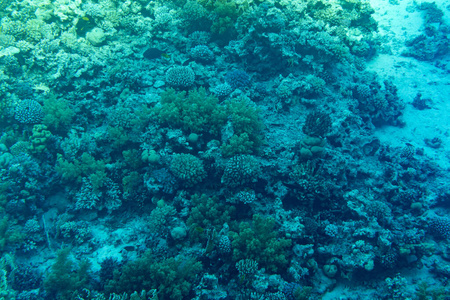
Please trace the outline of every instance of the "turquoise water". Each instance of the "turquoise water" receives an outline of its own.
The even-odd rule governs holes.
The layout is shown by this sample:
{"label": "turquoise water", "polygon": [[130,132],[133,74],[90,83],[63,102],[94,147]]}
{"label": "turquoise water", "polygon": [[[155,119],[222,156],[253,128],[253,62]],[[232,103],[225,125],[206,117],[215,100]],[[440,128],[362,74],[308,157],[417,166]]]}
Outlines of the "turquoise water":
{"label": "turquoise water", "polygon": [[15,1],[0,1],[0,191],[0,297],[6,299],[449,299],[449,199],[448,104],[449,44],[448,3],[341,0],[245,0],[101,1],[71,0]]}

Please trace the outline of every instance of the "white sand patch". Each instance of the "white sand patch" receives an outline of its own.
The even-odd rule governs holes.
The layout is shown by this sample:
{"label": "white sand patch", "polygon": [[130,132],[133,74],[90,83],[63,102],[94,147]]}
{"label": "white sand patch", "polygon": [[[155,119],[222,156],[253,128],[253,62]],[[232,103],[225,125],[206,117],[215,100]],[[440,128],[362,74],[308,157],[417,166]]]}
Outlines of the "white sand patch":
{"label": "white sand patch", "polygon": [[[423,24],[422,12],[415,9],[414,1],[398,1],[399,5],[391,5],[388,0],[370,1],[376,12],[374,17],[379,24],[380,34],[386,36],[386,45],[390,46],[392,54],[381,54],[368,64],[368,70],[376,72],[382,79],[389,79],[397,86],[399,97],[407,103],[404,113],[404,120],[407,125],[403,128],[386,126],[377,130],[375,134],[383,142],[398,147],[403,147],[407,141],[417,147],[424,148],[426,155],[431,158],[443,168],[450,168],[450,61],[450,57],[440,58],[441,65],[436,66],[436,61],[430,62],[420,61],[414,58],[400,56],[404,49],[404,41],[419,35]],[[428,98],[432,100],[429,104],[432,109],[419,110],[410,105],[417,93],[421,93],[423,98]],[[450,1],[446,0],[434,1],[444,13],[444,20],[450,25]],[[425,138],[431,139],[435,137],[442,139],[442,147],[436,149],[429,147],[423,142]]]}

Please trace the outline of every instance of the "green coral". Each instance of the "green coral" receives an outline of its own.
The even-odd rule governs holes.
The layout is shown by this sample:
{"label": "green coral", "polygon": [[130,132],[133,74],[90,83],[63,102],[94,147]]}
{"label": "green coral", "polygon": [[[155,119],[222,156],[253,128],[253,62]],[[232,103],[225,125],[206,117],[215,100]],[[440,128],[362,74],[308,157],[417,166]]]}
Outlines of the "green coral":
{"label": "green coral", "polygon": [[187,132],[206,133],[219,134],[220,128],[224,123],[226,118],[226,112],[220,107],[218,98],[212,95],[208,95],[203,87],[188,93],[184,92],[177,92],[173,89],[166,90],[161,96],[161,106],[155,109],[160,121],[172,127],[179,128]]}
{"label": "green coral", "polygon": [[126,145],[129,141],[129,137],[126,130],[122,127],[121,126],[117,126],[113,127],[114,126],[110,126],[107,128],[108,136],[108,140],[113,144],[111,145],[115,148],[120,148]]}
{"label": "green coral", "polygon": [[60,154],[57,155],[57,163],[55,167],[56,172],[60,174],[64,180],[69,181],[75,180],[80,183],[83,177],[89,177],[95,190],[102,187],[106,178],[105,163],[101,160],[96,160],[94,157],[87,153],[83,153],[79,159],[75,159],[71,162],[67,160]]}
{"label": "green coral", "polygon": [[[4,208],[8,201],[7,195],[7,191],[11,185],[11,181],[7,181],[3,180],[1,181],[0,182],[0,213],[4,213]],[[0,222],[1,224],[1,220]]]}
{"label": "green coral", "polygon": [[138,189],[140,185],[143,180],[141,176],[138,172],[134,171],[132,171],[127,175],[122,178],[123,192],[126,193],[131,194]]}
{"label": "green coral", "polygon": [[[10,111],[12,111],[14,106],[14,102],[13,102],[12,98],[5,95],[4,94],[2,90],[5,89],[1,86],[7,83],[3,83],[1,84],[0,85],[0,97],[1,95],[0,102],[0,121],[5,121],[10,114]],[[0,77],[3,77],[3,71],[0,71]]]}
{"label": "green coral", "polygon": [[157,289],[159,299],[169,299],[176,300],[187,299],[197,275],[202,269],[201,263],[192,258],[185,258],[181,257],[173,258],[168,258],[158,261],[153,257],[152,253],[148,250],[143,256],[134,261],[128,263],[122,268],[121,272],[115,272],[113,280],[109,281],[105,287],[107,291],[117,293],[132,293],[137,291]]}
{"label": "green coral", "polygon": [[306,300],[310,299],[311,294],[312,290],[312,287],[308,286],[298,286],[294,291],[294,299],[297,300]]}
{"label": "green coral", "polygon": [[287,248],[291,246],[291,240],[277,237],[277,234],[275,228],[275,220],[272,218],[264,218],[258,215],[254,215],[252,224],[245,222],[240,223],[239,228],[239,232],[231,232],[233,255],[233,260],[238,261],[242,259],[253,259],[261,266],[272,272],[276,272],[287,267],[288,263],[288,253]]}
{"label": "green coral", "polygon": [[191,197],[190,201],[192,206],[186,225],[190,228],[191,234],[191,239],[204,238],[206,233],[205,230],[209,229],[213,229],[217,232],[220,231],[225,223],[230,223],[231,217],[235,211],[234,207],[227,205],[220,201],[218,197],[210,197],[204,194],[200,195],[196,194]]}
{"label": "green coral", "polygon": [[219,104],[219,99],[213,95],[209,95],[204,88],[188,92],[178,92],[173,89],[166,90],[161,96],[161,105],[155,108],[155,112],[159,118],[160,122],[174,128],[180,128],[187,133],[206,133],[218,135],[227,122],[232,128],[230,138],[225,141],[222,146],[222,151],[225,156],[230,156],[238,154],[248,154],[253,153],[262,142],[261,131],[263,127],[263,123],[259,115],[259,109],[249,100],[245,98],[231,99],[223,104]]}
{"label": "green coral", "polygon": [[130,168],[135,170],[140,168],[143,164],[142,157],[142,153],[139,151],[135,149],[129,149],[131,150],[126,150],[122,152],[122,153],[124,160],[129,167],[130,165]]}
{"label": "green coral", "polygon": [[59,251],[58,252],[56,259],[49,272],[44,279],[44,287],[47,293],[52,296],[51,298],[63,300],[75,299],[75,295],[79,289],[86,287],[90,265],[88,261],[84,261],[77,263],[73,261],[69,258],[70,252],[70,248],[66,248]]}
{"label": "green coral", "polygon": [[232,124],[233,134],[221,147],[224,156],[231,156],[237,154],[248,154],[253,153],[262,142],[262,137],[261,132],[264,125],[259,115],[260,111],[251,101],[245,98],[230,99],[225,104],[228,120]]}
{"label": "green coral", "polygon": [[247,133],[252,140],[257,141],[260,137],[261,131],[263,127],[263,123],[259,115],[260,111],[259,109],[253,102],[246,98],[238,98],[232,99],[226,102],[227,115],[233,124],[233,127],[235,134]]}
{"label": "green coral", "polygon": [[39,125],[34,125],[32,130],[32,134],[29,139],[30,143],[31,143],[30,147],[30,151],[33,153],[41,153],[47,150],[46,143],[47,145],[48,140],[52,135],[50,131],[48,131],[46,126],[41,124],[37,124]]}
{"label": "green coral", "polygon": [[75,116],[75,112],[71,109],[67,101],[63,99],[57,99],[56,95],[51,94],[49,97],[45,98],[43,102],[43,106],[44,116],[42,122],[49,127],[53,129],[60,130],[58,129],[64,128],[70,125],[74,116]]}
{"label": "green coral", "polygon": [[13,226],[14,224],[15,223],[8,219],[8,216],[4,215],[2,219],[0,219],[0,251],[4,251],[6,247],[6,246],[11,245],[18,244],[24,240],[25,238],[25,234],[19,229],[21,228],[17,226]]}
{"label": "green coral", "polygon": [[241,154],[251,154],[253,151],[255,142],[251,141],[249,135],[246,133],[242,133],[244,134],[238,135],[236,134],[231,136],[231,138],[225,143],[221,145],[221,149],[223,156],[227,157],[236,155]]}
{"label": "green coral", "polygon": [[250,8],[250,3],[247,1],[240,1],[228,0],[220,0],[216,1],[208,0],[199,0],[198,3],[203,6],[206,10],[210,12],[210,16],[215,16],[211,18],[212,23],[210,31],[214,34],[221,38],[225,38],[224,42],[231,39],[236,36],[237,31],[235,25],[238,18],[246,11]]}

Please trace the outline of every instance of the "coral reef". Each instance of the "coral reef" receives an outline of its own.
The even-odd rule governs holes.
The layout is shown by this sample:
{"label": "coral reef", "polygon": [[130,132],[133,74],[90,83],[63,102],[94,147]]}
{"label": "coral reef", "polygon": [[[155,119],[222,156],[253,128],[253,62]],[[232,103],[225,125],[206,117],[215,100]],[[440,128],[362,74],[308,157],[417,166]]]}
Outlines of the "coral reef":
{"label": "coral reef", "polygon": [[[444,102],[438,95],[407,86],[411,107],[405,105],[404,88],[397,80],[370,70],[374,56],[386,50],[379,45],[390,36],[384,36],[373,16],[375,11],[367,0],[222,0],[118,1],[70,0],[38,1],[0,0],[0,252],[0,299],[322,299],[339,292],[341,298],[424,299],[448,295],[450,219],[447,165],[435,157],[447,151],[446,126],[437,126],[430,135],[390,143],[380,137],[380,131],[406,126],[403,114],[411,109],[416,113],[435,112],[436,105]],[[446,12],[438,4],[424,2],[407,8],[422,16],[423,24],[417,36],[407,36],[402,59],[432,62],[445,72],[449,45]]]}

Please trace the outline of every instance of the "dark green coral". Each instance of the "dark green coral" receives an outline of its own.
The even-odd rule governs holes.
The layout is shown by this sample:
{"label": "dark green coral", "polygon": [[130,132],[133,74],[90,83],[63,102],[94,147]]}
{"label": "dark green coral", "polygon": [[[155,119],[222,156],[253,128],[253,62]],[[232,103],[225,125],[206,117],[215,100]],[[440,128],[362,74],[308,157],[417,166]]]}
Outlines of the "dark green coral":
{"label": "dark green coral", "polygon": [[254,215],[252,223],[242,222],[239,227],[239,232],[231,232],[233,255],[233,260],[238,261],[242,259],[253,259],[261,266],[272,272],[276,272],[286,268],[288,264],[288,249],[291,245],[291,240],[278,237],[275,228],[275,220],[272,218],[264,218],[258,215]]}
{"label": "dark green coral", "polygon": [[229,124],[231,124],[233,134],[228,140],[224,141],[221,147],[224,156],[230,156],[238,154],[252,154],[262,143],[263,139],[261,134],[264,124],[260,116],[260,111],[253,102],[245,98],[239,98],[230,100],[225,103]]}
{"label": "dark green coral", "polygon": [[158,293],[158,299],[171,299],[176,300],[187,299],[198,274],[202,271],[202,267],[201,263],[192,258],[179,257],[175,258],[172,257],[161,260],[157,260],[149,250],[142,257],[128,263],[122,268],[121,272],[115,272],[114,279],[109,281],[105,287],[106,290],[111,293],[126,293],[130,294],[136,291],[150,290],[156,289]]}
{"label": "dark green coral", "polygon": [[191,203],[192,207],[187,221],[187,225],[191,232],[191,238],[195,238],[198,236],[203,236],[204,230],[213,229],[217,232],[221,230],[224,224],[230,222],[235,210],[234,207],[225,204],[216,197],[209,197],[204,194],[200,195],[196,194],[191,197]]}
{"label": "dark green coral", "polygon": [[205,88],[199,88],[188,93],[184,92],[177,92],[173,89],[167,89],[161,96],[161,106],[156,108],[157,115],[162,123],[175,128],[180,128],[187,132],[206,133],[219,134],[220,128],[224,123],[226,118],[226,112],[219,106],[217,97],[207,94]]}
{"label": "dark green coral", "polygon": [[44,287],[48,297],[55,299],[76,299],[77,292],[86,287],[90,265],[87,261],[83,261],[78,264],[70,258],[70,248],[66,248],[59,251],[55,261],[51,268],[49,273],[46,276],[44,280]]}

